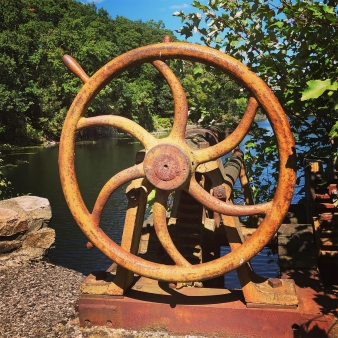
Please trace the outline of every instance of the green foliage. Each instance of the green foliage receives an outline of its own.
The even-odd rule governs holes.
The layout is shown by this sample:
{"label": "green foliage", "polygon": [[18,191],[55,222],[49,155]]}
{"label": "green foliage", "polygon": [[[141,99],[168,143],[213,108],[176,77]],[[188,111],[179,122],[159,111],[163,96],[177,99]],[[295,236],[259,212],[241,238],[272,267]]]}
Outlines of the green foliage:
{"label": "green foliage", "polygon": [[[123,17],[111,18],[104,9],[97,10],[95,4],[85,4],[72,0],[32,0],[28,1],[0,1],[0,142],[25,144],[26,143],[40,143],[44,140],[58,140],[67,111],[83,84],[63,65],[61,59],[64,54],[70,54],[79,62],[90,76],[110,60],[126,51],[140,46],[162,41],[163,35],[172,35],[171,31],[165,30],[163,22],[150,21],[145,23],[141,21],[134,22]],[[88,110],[89,117],[100,114],[118,114],[133,118],[142,125],[153,128],[150,114],[155,113],[161,114],[160,110],[169,105],[163,101],[171,100],[170,90],[163,85],[163,79],[154,68],[148,65],[122,74],[119,78],[101,91]]]}
{"label": "green foliage", "polygon": [[218,70],[202,64],[188,61],[177,60],[176,65],[177,74],[180,78],[187,97],[189,108],[189,119],[202,125],[206,126],[216,124],[231,127],[245,111],[247,99],[245,98],[240,90],[240,86],[233,81],[229,76]]}
{"label": "green foliage", "polygon": [[301,99],[303,101],[311,99],[315,99],[322,95],[326,90],[330,90],[329,94],[332,95],[332,91],[333,91],[338,89],[338,82],[336,81],[335,80],[332,84],[330,79],[328,79],[324,81],[320,80],[312,80],[307,82],[308,87],[305,91],[304,89]]}
{"label": "green foliage", "polygon": [[11,198],[12,194],[11,196],[12,189],[11,186],[11,182],[9,181],[8,180],[3,173],[2,169],[2,165],[3,161],[0,157],[0,200]]}
{"label": "green foliage", "polygon": [[[177,13],[184,24],[180,31],[184,36],[190,36],[195,32],[199,34],[201,39],[206,45],[222,50],[241,61],[263,78],[273,90],[275,94],[284,107],[289,119],[292,131],[297,137],[297,153],[300,166],[304,157],[329,156],[337,149],[332,138],[337,136],[338,127],[336,122],[338,118],[337,105],[338,100],[337,81],[338,22],[337,3],[331,0],[321,1],[263,1],[257,0],[243,1],[214,0],[205,5],[198,1],[193,1],[194,12],[186,14],[182,11]],[[263,138],[258,128],[254,128],[252,139],[256,145],[255,156],[250,165],[257,168],[257,163],[267,163],[273,155],[277,157],[277,152],[271,150],[271,138]],[[269,165],[272,171],[277,160],[273,160]]]}
{"label": "green foliage", "polygon": [[155,115],[153,118],[154,128],[159,131],[170,131],[172,127],[172,122],[170,118],[162,117]]}

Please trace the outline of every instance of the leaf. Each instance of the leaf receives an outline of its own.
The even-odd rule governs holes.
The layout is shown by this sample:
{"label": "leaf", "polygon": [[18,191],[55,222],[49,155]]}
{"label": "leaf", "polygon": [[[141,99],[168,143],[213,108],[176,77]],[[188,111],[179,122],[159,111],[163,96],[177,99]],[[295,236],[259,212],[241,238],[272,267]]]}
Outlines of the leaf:
{"label": "leaf", "polygon": [[335,14],[334,9],[334,7],[329,6],[325,5],[324,4],[323,9],[326,13]]}
{"label": "leaf", "polygon": [[332,128],[329,134],[330,137],[334,138],[338,137],[338,120]]}
{"label": "leaf", "polygon": [[337,90],[338,88],[338,82],[336,81],[332,83],[330,79],[328,79],[323,81],[321,80],[312,80],[307,82],[308,88],[302,92],[301,102],[302,101],[318,98],[320,96],[327,90]]}
{"label": "leaf", "polygon": [[197,65],[195,66],[193,71],[195,75],[198,74],[199,74],[203,73],[203,69],[202,69],[201,65]]}

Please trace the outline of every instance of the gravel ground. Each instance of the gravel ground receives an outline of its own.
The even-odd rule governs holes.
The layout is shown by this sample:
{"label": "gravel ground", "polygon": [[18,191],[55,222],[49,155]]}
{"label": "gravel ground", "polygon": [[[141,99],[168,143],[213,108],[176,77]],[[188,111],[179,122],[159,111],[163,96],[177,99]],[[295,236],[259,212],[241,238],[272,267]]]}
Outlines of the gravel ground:
{"label": "gravel ground", "polygon": [[109,337],[126,337],[130,338],[153,337],[173,337],[164,332],[138,332],[95,327],[91,328],[80,328],[77,309],[77,302],[79,295],[79,287],[84,277],[81,273],[71,270],[43,261],[29,263],[19,268],[9,268],[5,270],[0,270],[0,338],[24,338],[28,337],[41,338],[52,338],[57,337],[68,338],[86,337],[90,338]]}

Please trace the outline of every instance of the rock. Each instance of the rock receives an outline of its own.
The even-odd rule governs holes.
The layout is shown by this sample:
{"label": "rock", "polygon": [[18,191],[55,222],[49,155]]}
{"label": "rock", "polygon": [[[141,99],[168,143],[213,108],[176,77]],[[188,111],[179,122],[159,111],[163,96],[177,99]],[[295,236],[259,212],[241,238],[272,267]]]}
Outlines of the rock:
{"label": "rock", "polygon": [[41,260],[45,255],[45,251],[47,250],[40,248],[34,248],[28,247],[26,248],[21,248],[12,252],[8,254],[0,254],[0,271],[11,267],[19,267],[26,264],[31,261],[36,261]]}
{"label": "rock", "polygon": [[17,212],[9,209],[0,208],[0,236],[11,236],[24,231],[28,230],[29,226],[28,225],[28,221],[25,215],[21,215]]}
{"label": "rock", "polygon": [[47,249],[51,247],[55,240],[55,230],[50,228],[44,228],[34,232],[28,233],[24,242],[23,243],[23,248],[29,247]]}
{"label": "rock", "polygon": [[33,260],[39,260],[46,256],[47,251],[55,241],[55,231],[47,226],[52,216],[51,209],[48,199],[34,196],[22,196],[16,198],[0,201],[0,270],[10,267],[14,267],[19,266]]}
{"label": "rock", "polygon": [[0,254],[5,253],[11,252],[16,249],[17,249],[22,246],[22,242],[20,241],[0,241]]}
{"label": "rock", "polygon": [[35,196],[22,196],[10,199],[19,206],[23,210],[31,216],[30,224],[30,231],[38,230],[42,227],[47,226],[52,216],[51,206],[48,199]]}

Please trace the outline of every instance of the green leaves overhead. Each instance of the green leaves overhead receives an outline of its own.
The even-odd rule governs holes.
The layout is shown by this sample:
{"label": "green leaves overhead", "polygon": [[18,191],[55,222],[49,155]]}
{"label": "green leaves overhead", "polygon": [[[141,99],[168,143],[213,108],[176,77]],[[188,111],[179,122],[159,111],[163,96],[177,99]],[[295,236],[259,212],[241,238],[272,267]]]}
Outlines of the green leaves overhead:
{"label": "green leaves overhead", "polygon": [[[304,157],[331,156],[337,149],[338,92],[337,88],[338,36],[338,9],[337,2],[332,0],[314,1],[307,0],[265,1],[258,0],[240,1],[216,0],[205,5],[198,1],[193,1],[194,10],[190,13],[180,12],[179,16],[184,23],[184,27],[178,31],[182,34],[199,34],[201,40],[204,44],[221,50],[244,63],[270,86],[286,111],[292,130],[297,137],[297,152],[300,166]],[[258,161],[264,162],[270,154],[271,145],[269,140],[262,140],[258,130],[253,131],[256,143],[260,145],[256,150]],[[203,17],[198,26],[194,27],[194,19],[198,12]]]}
{"label": "green leaves overhead", "polygon": [[307,82],[308,88],[304,91],[302,96],[301,99],[303,101],[311,99],[315,99],[322,95],[325,91],[329,90],[330,91],[334,91],[338,89],[338,82],[336,81],[332,81],[328,79],[324,81],[320,80],[312,80]]}

